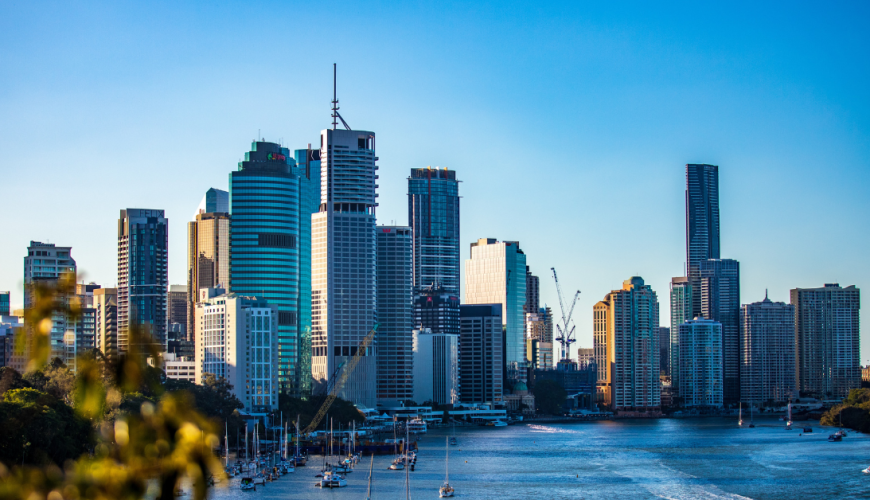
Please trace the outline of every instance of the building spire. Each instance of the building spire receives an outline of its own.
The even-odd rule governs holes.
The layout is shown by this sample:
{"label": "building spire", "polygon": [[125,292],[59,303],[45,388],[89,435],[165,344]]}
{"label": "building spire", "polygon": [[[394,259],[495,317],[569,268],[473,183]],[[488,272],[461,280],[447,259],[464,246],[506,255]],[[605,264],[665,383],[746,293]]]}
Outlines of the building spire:
{"label": "building spire", "polygon": [[332,102],[333,108],[332,106],[333,130],[336,130],[337,126],[337,120],[340,120],[343,125],[347,130],[351,130],[351,129],[338,112],[339,108],[338,106],[337,91],[337,66],[334,62],[333,89],[334,93]]}

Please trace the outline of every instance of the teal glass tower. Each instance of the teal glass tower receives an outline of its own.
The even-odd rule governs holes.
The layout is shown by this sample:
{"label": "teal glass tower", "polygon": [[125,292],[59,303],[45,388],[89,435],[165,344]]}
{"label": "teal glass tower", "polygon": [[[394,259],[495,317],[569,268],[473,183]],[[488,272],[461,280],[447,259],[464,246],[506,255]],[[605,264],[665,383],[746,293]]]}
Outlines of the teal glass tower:
{"label": "teal glass tower", "polygon": [[289,155],[289,150],[275,143],[255,141],[236,171],[230,173],[229,184],[231,262],[230,289],[233,293],[262,298],[278,308],[278,357],[277,374],[279,389],[283,392],[295,393],[298,349],[300,290],[300,231],[303,219],[300,215],[300,183],[294,159]]}

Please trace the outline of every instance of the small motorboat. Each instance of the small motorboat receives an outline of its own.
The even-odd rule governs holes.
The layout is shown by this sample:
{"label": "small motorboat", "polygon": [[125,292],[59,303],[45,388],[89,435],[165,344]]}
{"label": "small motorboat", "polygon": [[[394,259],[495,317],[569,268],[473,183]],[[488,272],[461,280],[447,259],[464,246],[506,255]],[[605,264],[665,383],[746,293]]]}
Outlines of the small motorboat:
{"label": "small motorboat", "polygon": [[802,431],[804,433],[812,433],[813,431],[814,430],[810,427],[804,427]]}
{"label": "small motorboat", "polygon": [[847,435],[847,434],[842,428],[835,433],[835,435],[840,437],[841,438],[846,437]]}
{"label": "small motorboat", "polygon": [[456,437],[451,437],[449,443],[451,445],[457,445],[458,443],[458,441]]}
{"label": "small motorboat", "polygon": [[504,421],[496,419],[496,420],[493,421],[491,425],[495,427],[504,427],[508,426],[508,423]]}
{"label": "small motorboat", "polygon": [[862,472],[866,474],[870,474],[870,466],[868,466],[868,467],[862,470]]}
{"label": "small motorboat", "polygon": [[404,461],[401,459],[397,459],[393,461],[389,467],[389,470],[403,470],[404,468]]}
{"label": "small motorboat", "polygon": [[243,491],[256,491],[256,486],[253,481],[253,478],[249,477],[242,477],[240,484],[240,489]]}
{"label": "small motorboat", "polygon": [[325,471],[318,485],[322,488],[338,488],[347,486],[347,481],[343,477],[332,471]]}
{"label": "small motorboat", "polygon": [[835,442],[842,441],[842,436],[841,436],[838,434],[833,434],[828,437],[828,441],[831,442]]}

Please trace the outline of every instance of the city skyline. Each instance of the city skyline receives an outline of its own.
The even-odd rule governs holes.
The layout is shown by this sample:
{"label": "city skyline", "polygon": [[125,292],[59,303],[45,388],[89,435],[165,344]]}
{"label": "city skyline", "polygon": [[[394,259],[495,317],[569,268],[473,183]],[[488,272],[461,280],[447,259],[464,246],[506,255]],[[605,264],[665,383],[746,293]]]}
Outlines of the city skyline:
{"label": "city skyline", "polygon": [[[665,119],[665,132],[649,135],[658,106],[642,105],[639,114],[646,119],[636,130],[619,130],[620,120],[602,120],[603,109],[573,97],[570,103],[572,125],[547,104],[564,90],[560,81],[548,88],[536,80],[538,110],[522,109],[485,116],[494,105],[489,99],[469,108],[469,121],[495,130],[479,153],[468,128],[460,128],[433,144],[426,139],[438,127],[426,124],[407,132],[386,100],[395,83],[379,90],[366,81],[365,67],[341,52],[331,56],[339,63],[339,96],[353,126],[379,131],[380,178],[378,224],[407,225],[407,169],[441,166],[456,171],[463,182],[462,256],[470,243],[482,237],[521,242],[530,266],[541,275],[541,305],[556,306],[555,288],[545,268],[556,267],[568,288],[582,290],[576,316],[578,347],[591,347],[591,305],[627,275],[640,275],[661,295],[661,326],[669,324],[663,293],[672,277],[684,274],[684,164],[697,162],[719,165],[722,256],[741,261],[741,303],[759,302],[769,287],[771,300],[787,302],[790,288],[816,288],[832,282],[865,288],[870,269],[859,253],[867,238],[867,145],[867,101],[840,80],[865,81],[866,64],[823,77],[806,75],[796,68],[807,61],[785,61],[767,70],[752,69],[784,50],[771,39],[784,28],[774,25],[770,35],[760,35],[759,28],[727,16],[720,23],[733,23],[747,38],[734,44],[754,43],[767,50],[756,56],[736,56],[732,47],[677,36],[675,23],[658,29],[635,23],[636,33],[607,33],[607,14],[591,12],[583,25],[590,29],[576,53],[589,54],[596,41],[611,50],[635,48],[636,38],[671,32],[677,39],[661,42],[653,50],[675,49],[674,62],[661,70],[666,77],[678,74],[696,58],[724,82],[693,79],[692,111],[711,115],[713,124],[692,124],[700,130],[683,139],[676,122],[689,116],[685,105]],[[25,71],[20,81],[40,84],[32,91],[6,86],[10,112],[0,119],[0,162],[7,181],[0,191],[12,207],[33,204],[24,185],[37,168],[53,168],[54,156],[64,154],[67,169],[83,175],[79,181],[56,169],[40,179],[50,195],[22,216],[12,217],[0,256],[0,289],[12,291],[12,308],[22,306],[20,256],[31,239],[72,247],[85,281],[116,288],[115,222],[119,208],[158,207],[171,219],[169,242],[169,284],[186,284],[185,222],[207,188],[227,189],[226,178],[260,126],[267,140],[280,140],[290,151],[315,142],[317,132],[328,125],[329,67],[322,68],[307,66],[311,84],[282,89],[269,79],[267,93],[274,96],[296,93],[274,102],[282,111],[235,112],[240,120],[213,124],[185,119],[162,133],[160,117],[172,118],[163,107],[151,113],[110,94],[97,108],[102,114],[84,113],[85,126],[66,137],[59,135],[77,106],[65,103],[54,118],[38,111],[86,90],[76,87],[59,94],[44,88],[36,76]],[[503,76],[506,70],[501,59],[472,78],[471,89],[443,111],[413,103],[415,114],[434,115],[437,123],[485,94],[480,81]],[[522,175],[530,165],[521,158],[544,145],[544,130],[558,127],[558,140],[583,132],[570,154],[545,152],[535,163],[536,175]],[[454,77],[438,77],[453,93],[426,84],[398,97],[405,106],[431,91],[437,103],[456,95]],[[46,215],[68,208],[74,195],[91,201],[85,216],[71,222]],[[627,61],[646,70],[639,76],[665,97],[677,87],[662,84],[663,77],[641,64],[636,53]],[[655,246],[641,251],[620,245],[619,233],[607,224],[639,233]],[[612,93],[593,87],[622,119],[628,110],[615,104],[618,97],[642,98],[626,85]],[[17,124],[10,117],[28,103],[45,121]],[[205,103],[182,84],[169,101],[190,100],[188,109],[197,110]],[[603,224],[596,206],[619,197],[625,204]],[[421,68],[386,65],[387,74],[404,83]],[[785,38],[806,50],[830,28],[823,24],[804,39]],[[622,75],[617,63],[592,63],[576,54],[573,63],[603,65],[606,80]],[[177,182],[160,187],[139,179],[144,168]],[[809,53],[810,71],[826,68],[819,53],[836,51],[827,45]],[[729,80],[722,70],[730,64],[749,71],[746,82]],[[167,94],[148,85],[135,88],[150,102]],[[500,97],[515,98],[521,87],[498,82]],[[527,144],[500,137],[510,126],[519,128]],[[555,21],[544,10],[527,21],[532,27]],[[124,113],[141,114],[140,121],[128,122],[110,111],[112,104]],[[707,102],[720,91],[735,111]],[[119,92],[133,85],[123,73],[110,89]],[[771,97],[766,112],[750,112],[751,103]],[[649,209],[654,219],[633,220],[631,210]],[[863,334],[861,363],[867,364],[870,336]],[[203,128],[192,132],[204,148],[190,148],[189,126]],[[809,13],[785,15],[799,24],[809,22]],[[741,88],[757,89],[736,102],[732,93]],[[210,87],[204,96],[213,98],[227,89]],[[178,68],[171,64],[159,74],[178,75]],[[27,25],[0,36],[5,43]],[[845,12],[822,14],[845,22]],[[461,58],[455,63],[466,72],[470,61]],[[794,76],[781,95],[775,88]],[[38,44],[31,56],[51,47]],[[528,189],[546,202],[534,203]],[[12,67],[30,67],[15,58]],[[135,145],[120,139],[137,135]],[[34,140],[52,140],[36,149]],[[843,220],[831,220],[827,213],[837,213]],[[775,123],[774,130],[752,137]],[[32,101],[42,92],[46,103]],[[104,143],[124,142],[124,149]],[[69,204],[61,195],[71,189]],[[797,144],[813,136],[810,146]]]}

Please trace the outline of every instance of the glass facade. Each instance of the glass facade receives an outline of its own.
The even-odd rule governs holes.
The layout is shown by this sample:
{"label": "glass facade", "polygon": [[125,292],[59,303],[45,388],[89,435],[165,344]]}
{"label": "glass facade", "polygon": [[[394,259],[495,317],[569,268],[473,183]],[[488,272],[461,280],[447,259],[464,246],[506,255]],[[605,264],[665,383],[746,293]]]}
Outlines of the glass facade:
{"label": "glass facade", "polygon": [[460,293],[460,214],[458,188],[455,171],[428,167],[411,169],[411,175],[408,180],[409,222],[413,230],[414,244],[414,285],[416,289],[437,284],[452,293]]}
{"label": "glass facade", "polygon": [[719,211],[718,166],[702,164],[687,164],[686,169],[686,258],[688,276],[692,287],[692,313],[689,318],[701,316],[700,266],[703,261],[720,258],[720,234]]}
{"label": "glass facade", "polygon": [[[24,308],[29,309],[33,304],[33,298],[29,288],[35,282],[56,283],[66,273],[76,273],[76,262],[71,256],[71,247],[56,247],[55,244],[31,241],[28,250],[28,254],[24,260]],[[52,327],[50,335],[51,358],[58,357],[74,370],[77,351],[76,337],[75,333],[77,325],[65,315],[56,313],[52,317]],[[71,297],[67,296],[58,299],[67,304]]]}
{"label": "glass facade", "polygon": [[185,327],[190,336],[184,339],[193,341],[194,326],[193,319],[194,309],[198,299],[200,288],[227,288],[230,283],[230,217],[228,213],[201,213],[196,215],[195,220],[188,223],[188,280],[186,293],[188,304],[186,312]]}
{"label": "glass facade", "polygon": [[699,276],[701,289],[702,317],[721,323],[723,337],[722,341],[724,386],[724,404],[737,404],[740,400],[740,289],[739,262],[731,259],[710,259],[699,263]]}
{"label": "glass facade", "polygon": [[[670,334],[669,365],[672,367],[679,367],[679,325],[693,319],[692,315],[692,298],[691,285],[687,277],[673,277],[670,286]],[[679,370],[673,368],[671,372],[672,387],[677,390],[679,386]]]}
{"label": "glass facade", "polygon": [[10,315],[10,292],[6,291],[0,293],[0,316],[6,316]]}
{"label": "glass facade", "polygon": [[289,155],[289,150],[274,143],[257,141],[238,165],[238,170],[230,173],[229,184],[231,262],[229,288],[232,293],[261,298],[278,308],[277,348],[278,352],[277,379],[281,391],[294,391],[297,356],[299,292],[299,240],[301,221],[299,210],[300,203],[299,182],[295,169],[295,161]]}
{"label": "glass facade", "polygon": [[413,336],[414,322],[412,256],[412,236],[410,227],[380,226],[376,230],[377,252],[377,284],[378,342],[377,346],[378,366],[378,401],[404,401],[413,399]]}
{"label": "glass facade", "polygon": [[792,398],[797,398],[795,374],[795,306],[779,302],[772,302],[766,296],[763,301],[750,304],[742,304],[740,312],[741,347],[741,400],[745,403],[755,403],[771,401],[785,404]]}
{"label": "glass facade", "polygon": [[680,348],[680,363],[679,367],[681,384],[678,389],[678,393],[685,407],[721,407],[723,403],[722,325],[714,321],[700,318],[683,323],[679,326]]}

